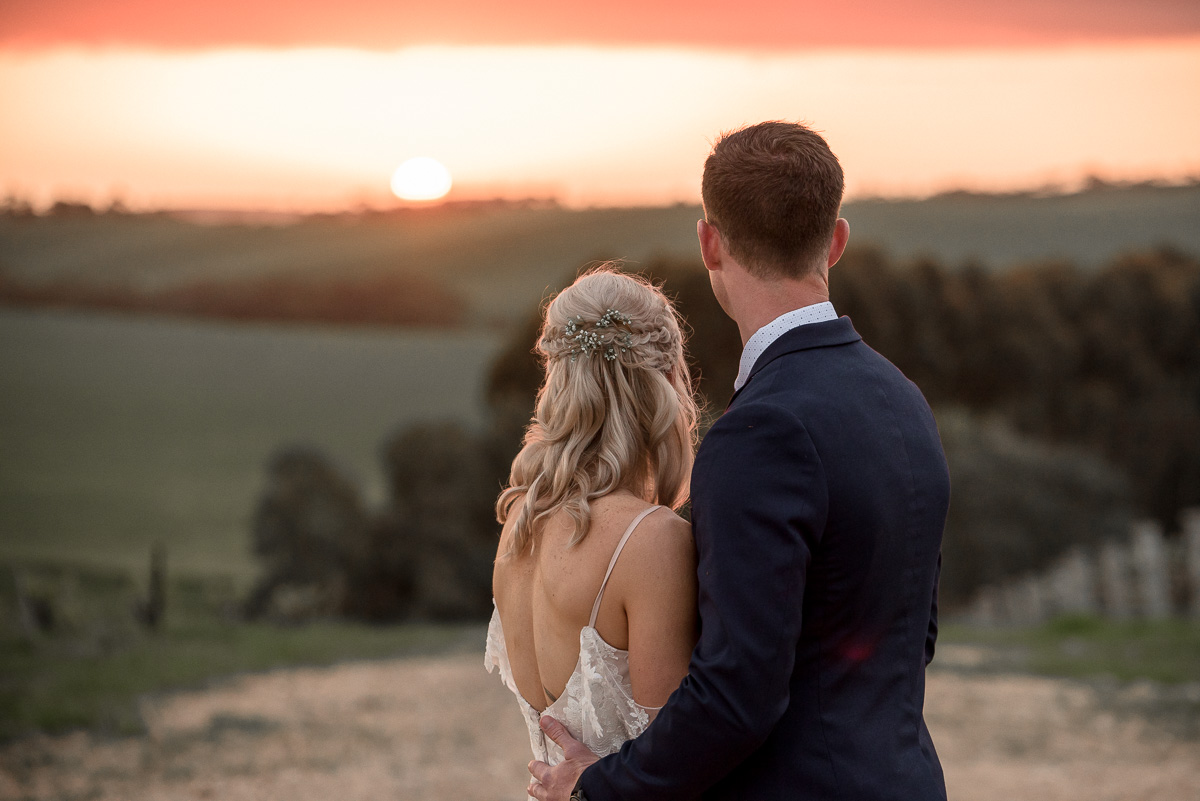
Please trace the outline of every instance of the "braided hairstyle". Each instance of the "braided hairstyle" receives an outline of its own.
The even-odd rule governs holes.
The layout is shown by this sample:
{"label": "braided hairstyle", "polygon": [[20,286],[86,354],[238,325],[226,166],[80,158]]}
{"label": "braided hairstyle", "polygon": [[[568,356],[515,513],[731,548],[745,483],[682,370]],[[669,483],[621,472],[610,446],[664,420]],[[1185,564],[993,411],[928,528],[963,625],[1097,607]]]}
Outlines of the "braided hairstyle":
{"label": "braided hairstyle", "polygon": [[695,444],[697,407],[685,357],[680,318],[661,290],[639,277],[623,273],[610,263],[587,271],[548,304],[536,351],[545,364],[545,377],[522,448],[512,464],[509,483],[496,502],[497,519],[502,524],[517,514],[508,555],[516,556],[532,549],[539,524],[561,509],[572,517],[574,528],[569,547],[585,538],[590,524],[590,501],[624,488],[647,501],[677,509],[686,501]]}

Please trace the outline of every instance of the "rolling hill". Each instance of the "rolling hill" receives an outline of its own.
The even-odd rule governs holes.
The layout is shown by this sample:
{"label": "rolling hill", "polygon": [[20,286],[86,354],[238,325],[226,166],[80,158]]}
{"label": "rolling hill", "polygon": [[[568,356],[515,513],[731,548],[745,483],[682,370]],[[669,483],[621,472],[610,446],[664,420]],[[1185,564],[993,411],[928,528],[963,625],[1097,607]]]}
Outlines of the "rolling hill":
{"label": "rolling hill", "polygon": [[[0,217],[0,277],[25,284],[69,283],[153,292],[204,282],[250,282],[268,276],[314,282],[403,273],[431,280],[465,300],[467,327],[502,326],[521,316],[548,290],[587,262],[615,257],[637,263],[663,256],[695,258],[695,221],[702,215],[699,206],[569,210],[549,204],[487,203],[482,204],[284,219],[281,224],[264,224],[262,218],[168,214],[78,214],[26,218]],[[842,213],[851,221],[853,247],[876,246],[900,260],[926,255],[952,266],[974,261],[996,270],[1031,262],[1063,260],[1096,267],[1124,252],[1165,246],[1200,254],[1200,182],[1181,186],[1095,186],[1087,191],[1061,195],[951,193],[922,200],[863,199],[847,203]]]}

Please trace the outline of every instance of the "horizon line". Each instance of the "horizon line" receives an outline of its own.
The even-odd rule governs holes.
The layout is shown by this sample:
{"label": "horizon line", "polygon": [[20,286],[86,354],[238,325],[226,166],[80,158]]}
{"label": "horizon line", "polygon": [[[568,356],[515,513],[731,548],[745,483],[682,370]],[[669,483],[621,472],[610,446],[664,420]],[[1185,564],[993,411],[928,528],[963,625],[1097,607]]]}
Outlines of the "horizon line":
{"label": "horizon line", "polygon": [[[36,205],[10,191],[0,204],[0,217],[127,216],[170,216],[193,222],[219,223],[249,219],[289,221],[325,217],[363,217],[497,209],[501,208],[554,209],[566,211],[657,210],[701,205],[700,199],[649,203],[613,203],[567,204],[555,195],[510,197],[499,196],[444,198],[439,200],[380,204],[361,201],[324,209],[301,210],[255,206],[127,206],[119,196],[111,199],[107,206],[65,196],[58,197],[46,204]],[[1109,179],[1090,174],[1072,183],[1047,183],[1006,190],[991,190],[954,187],[929,193],[897,194],[864,193],[845,198],[842,204],[904,202],[917,203],[951,198],[1038,199],[1069,197],[1098,192],[1144,189],[1200,188],[1200,173],[1173,178],[1157,177],[1142,179]]]}

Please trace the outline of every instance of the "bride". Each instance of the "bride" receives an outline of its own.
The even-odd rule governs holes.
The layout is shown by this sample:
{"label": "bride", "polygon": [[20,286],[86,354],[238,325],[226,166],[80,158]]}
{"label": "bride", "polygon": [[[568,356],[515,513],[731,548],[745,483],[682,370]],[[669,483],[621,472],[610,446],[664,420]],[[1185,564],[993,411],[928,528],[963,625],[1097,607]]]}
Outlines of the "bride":
{"label": "bride", "polygon": [[603,267],[582,276],[550,302],[536,348],[545,365],[545,379],[521,450],[513,463],[509,483],[497,501],[497,517],[503,525],[493,577],[495,608],[488,631],[485,663],[515,695],[526,722],[534,758],[555,765],[563,753],[539,728],[539,716],[549,713],[595,753],[606,756],[643,731],[686,674],[696,635],[695,553],[689,524],[674,513],[685,501],[693,457],[697,411],[686,362],[679,318],[665,295],[644,280]]}

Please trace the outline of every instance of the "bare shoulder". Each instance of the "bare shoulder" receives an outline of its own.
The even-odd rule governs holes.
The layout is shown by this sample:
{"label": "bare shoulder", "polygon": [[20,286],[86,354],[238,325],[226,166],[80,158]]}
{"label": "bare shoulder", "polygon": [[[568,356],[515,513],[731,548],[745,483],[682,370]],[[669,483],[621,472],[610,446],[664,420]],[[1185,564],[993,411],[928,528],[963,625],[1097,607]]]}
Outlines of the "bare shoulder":
{"label": "bare shoulder", "polygon": [[498,538],[496,555],[493,565],[493,597],[499,602],[512,578],[514,572],[526,567],[521,563],[528,560],[522,560],[519,556],[515,557],[509,553],[515,536],[515,524],[520,503],[522,499],[518,499],[510,509],[510,513],[502,527]]}
{"label": "bare shoulder", "polygon": [[690,524],[668,509],[661,509],[647,516],[629,541],[614,576],[620,571],[618,594],[627,620],[631,671],[635,695],[641,704],[661,705],[686,672],[688,659],[695,641],[696,591],[696,556]]}
{"label": "bare shoulder", "polygon": [[495,561],[497,565],[504,560],[513,540],[515,516],[508,518],[501,528],[498,539],[496,557]]}
{"label": "bare shoulder", "polygon": [[691,524],[666,507],[662,508],[650,514],[639,524],[638,528],[630,538],[625,549],[630,565],[641,565],[652,572],[677,567],[692,570],[695,562],[695,552]]}
{"label": "bare shoulder", "polygon": [[508,549],[515,533],[515,525],[525,499],[523,494],[519,494],[511,500],[507,508],[506,518],[501,528],[498,545],[498,556],[504,554]]}

